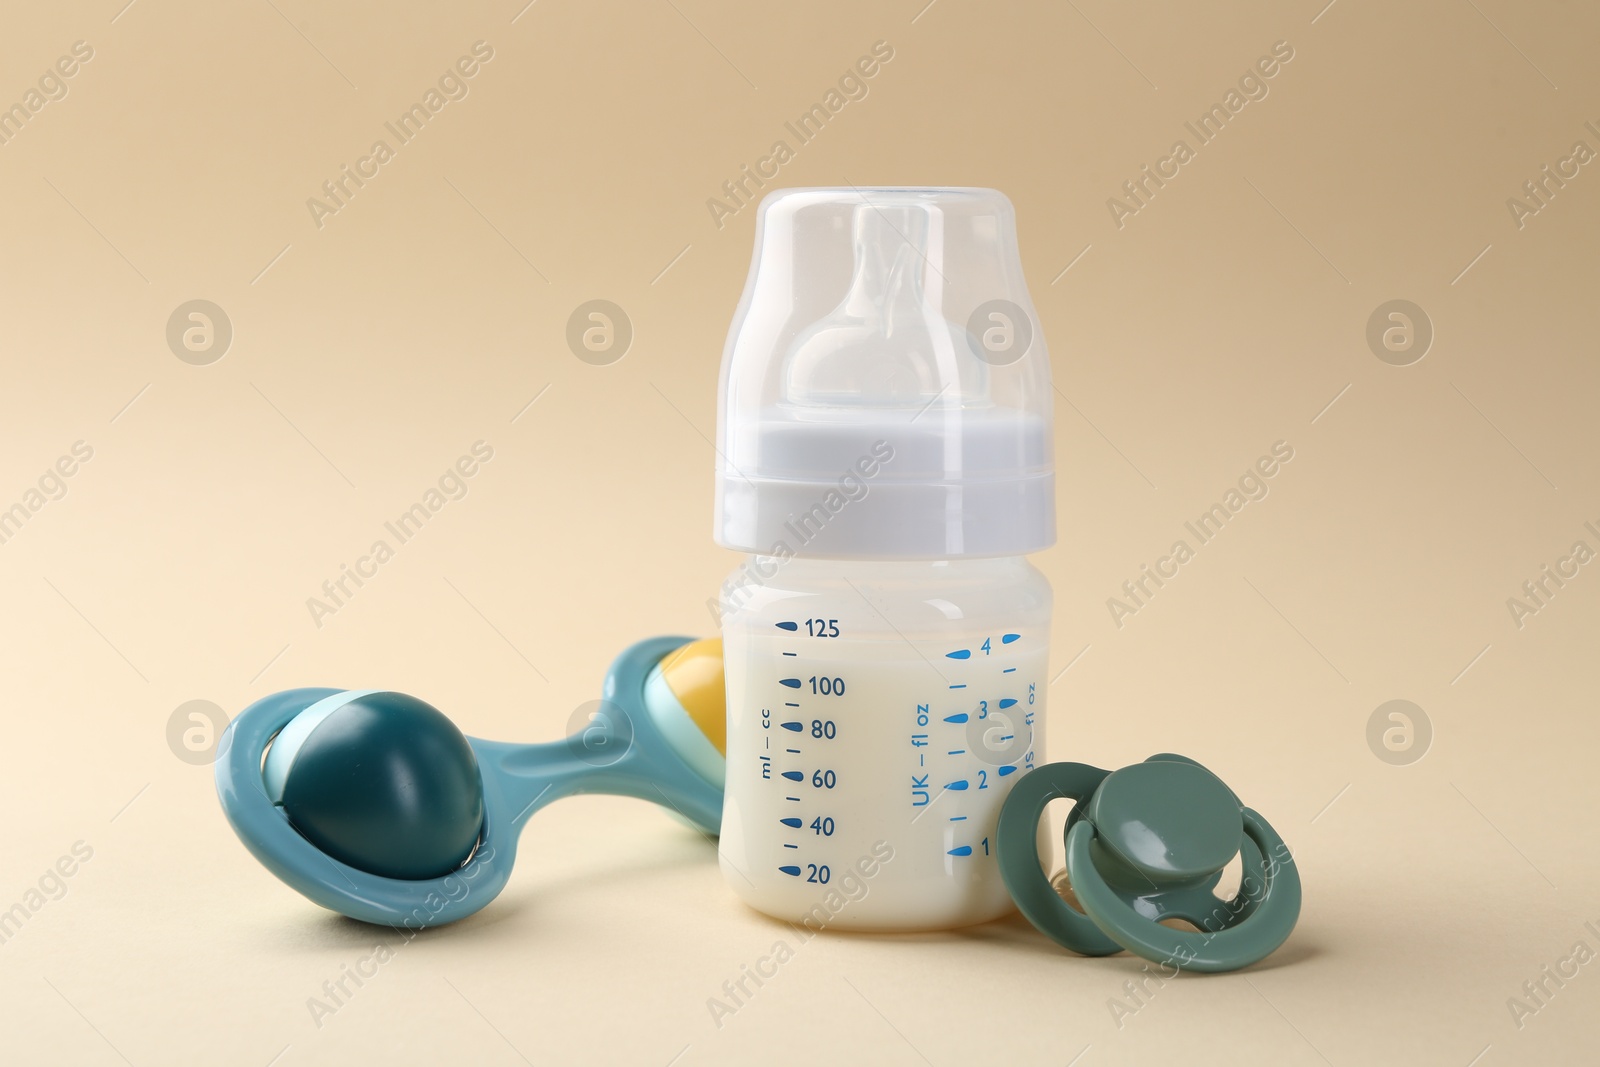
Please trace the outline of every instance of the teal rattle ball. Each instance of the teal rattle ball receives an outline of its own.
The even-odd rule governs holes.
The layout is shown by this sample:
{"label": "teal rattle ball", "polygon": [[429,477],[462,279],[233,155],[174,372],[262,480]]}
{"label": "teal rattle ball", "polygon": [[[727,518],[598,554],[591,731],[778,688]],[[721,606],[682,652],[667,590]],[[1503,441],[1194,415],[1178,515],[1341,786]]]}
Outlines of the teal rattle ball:
{"label": "teal rattle ball", "polygon": [[394,691],[346,691],[317,701],[298,714],[275,736],[262,767],[267,794],[298,832],[327,855],[367,873],[395,879],[416,880],[438,878],[457,870],[473,854],[484,824],[483,786],[476,758],[465,736],[444,714],[422,700]]}

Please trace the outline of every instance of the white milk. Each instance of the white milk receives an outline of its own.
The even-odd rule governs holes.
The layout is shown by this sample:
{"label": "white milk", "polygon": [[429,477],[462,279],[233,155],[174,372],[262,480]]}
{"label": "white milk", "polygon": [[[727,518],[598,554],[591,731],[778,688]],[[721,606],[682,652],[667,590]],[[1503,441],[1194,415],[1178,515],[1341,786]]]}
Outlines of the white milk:
{"label": "white milk", "polygon": [[816,928],[887,930],[944,928],[988,921],[1013,909],[997,868],[994,837],[999,809],[1010,788],[1042,752],[1050,594],[1045,580],[1022,559],[932,563],[852,563],[793,560],[765,588],[749,592],[749,603],[725,616],[723,629],[728,701],[727,773],[720,856],[726,880],[749,905],[769,914]]}

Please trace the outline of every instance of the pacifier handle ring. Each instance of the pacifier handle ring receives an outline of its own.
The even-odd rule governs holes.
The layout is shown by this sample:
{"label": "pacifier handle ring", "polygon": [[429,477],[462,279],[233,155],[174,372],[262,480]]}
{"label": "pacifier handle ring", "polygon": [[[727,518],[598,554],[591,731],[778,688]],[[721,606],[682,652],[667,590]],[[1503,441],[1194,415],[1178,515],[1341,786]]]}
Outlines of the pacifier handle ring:
{"label": "pacifier handle ring", "polygon": [[1004,884],[1023,915],[1041,932],[1063,946],[1085,956],[1105,956],[1121,951],[1122,946],[1086,915],[1072,908],[1059,894],[1044,873],[1038,849],[1038,825],[1050,801],[1067,798],[1081,803],[1093,793],[1110,773],[1083,763],[1062,762],[1043,765],[1022,776],[1005,800],[997,825],[998,862]]}
{"label": "pacifier handle ring", "polygon": [[[1270,824],[1250,808],[1242,809],[1244,831],[1260,851],[1264,864],[1258,872],[1261,888],[1257,903],[1250,917],[1233,926],[1207,932],[1179,931],[1142,916],[1108,886],[1093,863],[1089,848],[1095,832],[1092,824],[1081,820],[1067,835],[1067,869],[1072,885],[1091,920],[1111,941],[1150,961],[1200,973],[1230,971],[1258,962],[1283,944],[1297,922],[1302,902],[1301,883],[1292,854]],[[1247,893],[1252,871],[1245,870],[1239,893]],[[1219,908],[1226,908],[1229,902],[1218,901]]]}

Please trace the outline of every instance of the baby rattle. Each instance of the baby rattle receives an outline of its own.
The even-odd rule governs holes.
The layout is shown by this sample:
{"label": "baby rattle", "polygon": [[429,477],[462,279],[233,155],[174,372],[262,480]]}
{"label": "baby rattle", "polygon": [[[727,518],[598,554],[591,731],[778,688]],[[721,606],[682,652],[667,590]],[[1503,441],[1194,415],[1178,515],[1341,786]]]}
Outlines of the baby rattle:
{"label": "baby rattle", "polygon": [[417,928],[457,921],[484,907],[506,886],[522,827],[536,810],[562,797],[583,793],[616,794],[654,801],[708,834],[717,834],[721,817],[725,726],[721,641],[660,636],[642,641],[621,652],[606,674],[600,709],[583,729],[563,740],[539,744],[504,743],[467,737],[441,712],[415,697],[391,691],[300,688],[274,694],[252,704],[231,723],[220,740],[214,778],[227,820],[253,855],[289,886],[324,907],[365,922]]}

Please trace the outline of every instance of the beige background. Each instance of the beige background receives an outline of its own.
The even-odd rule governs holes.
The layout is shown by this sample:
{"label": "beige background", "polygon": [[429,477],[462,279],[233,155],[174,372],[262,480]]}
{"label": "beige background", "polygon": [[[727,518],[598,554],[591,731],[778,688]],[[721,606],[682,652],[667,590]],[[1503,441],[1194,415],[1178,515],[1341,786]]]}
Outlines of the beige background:
{"label": "beige background", "polygon": [[[0,41],[0,101],[18,100],[79,39],[95,54],[0,152],[0,312],[4,325],[0,506],[10,506],[80,439],[94,455],[0,550],[6,736],[0,746],[0,909],[20,901],[79,840],[94,854],[0,951],[0,1060],[96,1064],[974,1062],[1571,1063],[1594,1061],[1600,964],[1589,964],[1519,1029],[1506,1002],[1581,941],[1600,951],[1594,824],[1600,566],[1587,566],[1519,630],[1505,601],[1600,522],[1594,306],[1600,166],[1590,164],[1519,230],[1505,202],[1600,123],[1593,5],[1496,1],[1189,5],[904,3],[760,6],[695,1],[409,5],[99,0],[9,7]],[[489,910],[409,944],[320,1028],[305,1003],[388,934],[325,914],[276,882],[237,843],[218,810],[208,769],[175,758],[165,732],[175,707],[202,698],[231,710],[291,685],[386,686],[424,696],[477,736],[554,739],[625,643],[655,632],[709,633],[706,600],[736,560],[709,541],[717,360],[751,252],[753,208],[715,227],[704,203],[881,39],[895,55],[776,183],[994,185],[1015,201],[1025,263],[1056,367],[1061,543],[1037,559],[1057,590],[1050,755],[1115,766],[1167,748],[1205,760],[1276,824],[1301,858],[1307,905],[1291,943],[1251,972],[1168,983],[1119,1026],[1110,1004],[1141,964],[1072,957],[1016,921],[944,936],[818,938],[719,1030],[705,1003],[786,931],[740,907],[718,879],[712,846],[643,804],[600,798],[563,802],[532,822],[517,876]],[[1105,603],[1277,439],[1296,449],[1270,490],[1119,630]],[[320,629],[305,604],[477,439],[496,451],[469,488]],[[1269,88],[1120,230],[1105,204],[1280,39],[1295,51]],[[495,57],[320,230],[305,204],[480,39]],[[592,297],[621,304],[637,335],[620,363],[588,366],[564,344],[567,316]],[[1437,335],[1421,362],[1391,367],[1366,346],[1368,315],[1396,297],[1425,308]],[[168,316],[197,297],[225,308],[235,336],[221,361],[194,367],[167,348]],[[1391,698],[1419,704],[1434,733],[1421,761],[1390,766],[1367,747],[1368,717]]]}

